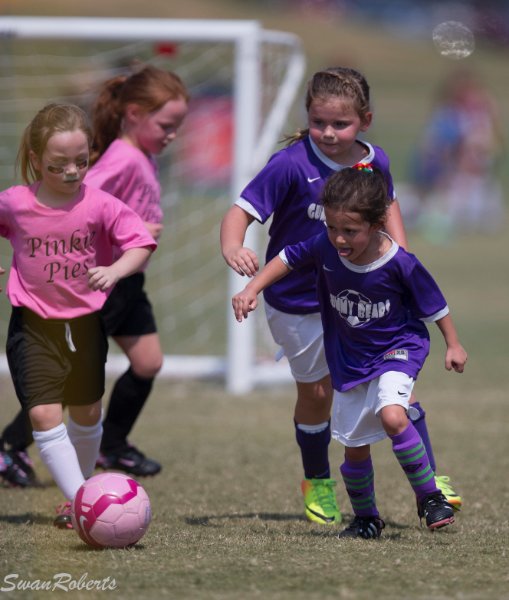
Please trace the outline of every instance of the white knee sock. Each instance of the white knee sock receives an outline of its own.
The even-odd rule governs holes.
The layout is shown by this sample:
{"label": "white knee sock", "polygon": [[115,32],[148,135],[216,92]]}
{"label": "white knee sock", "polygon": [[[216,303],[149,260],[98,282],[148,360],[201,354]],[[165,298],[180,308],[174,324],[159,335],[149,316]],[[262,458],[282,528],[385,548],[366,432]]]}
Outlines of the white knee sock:
{"label": "white knee sock", "polygon": [[102,435],[102,422],[100,419],[95,425],[89,426],[80,425],[75,422],[69,417],[67,425],[68,434],[71,441],[75,448],[84,478],[88,479],[93,473],[98,456]]}
{"label": "white knee sock", "polygon": [[56,483],[68,501],[73,499],[77,491],[84,481],[84,479],[75,449],[68,435],[66,425],[63,423],[47,431],[33,431],[34,440],[39,451],[42,461],[48,469]]}

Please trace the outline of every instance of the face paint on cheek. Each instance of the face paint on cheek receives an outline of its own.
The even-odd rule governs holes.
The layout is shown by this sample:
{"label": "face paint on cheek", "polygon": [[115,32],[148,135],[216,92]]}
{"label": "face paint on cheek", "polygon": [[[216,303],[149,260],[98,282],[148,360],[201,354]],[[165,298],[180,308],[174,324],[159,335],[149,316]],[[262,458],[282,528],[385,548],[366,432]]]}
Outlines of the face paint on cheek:
{"label": "face paint on cheek", "polygon": [[47,168],[48,172],[52,174],[60,174],[64,173],[64,168],[62,167],[57,167],[50,165],[48,165]]}

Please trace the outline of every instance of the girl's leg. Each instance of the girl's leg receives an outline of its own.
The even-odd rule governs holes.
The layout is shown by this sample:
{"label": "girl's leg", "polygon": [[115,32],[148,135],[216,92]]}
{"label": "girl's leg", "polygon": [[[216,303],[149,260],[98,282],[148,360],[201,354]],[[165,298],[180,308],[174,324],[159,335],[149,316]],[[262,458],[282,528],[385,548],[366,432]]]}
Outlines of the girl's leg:
{"label": "girl's leg", "polygon": [[294,415],[297,442],[300,448],[304,470],[304,474],[307,479],[317,479],[330,478],[330,468],[328,456],[328,448],[331,440],[330,421],[330,414],[332,402],[332,388],[329,374],[318,381],[310,383],[297,382],[297,400]]}
{"label": "girl's leg", "polygon": [[301,487],[304,496],[305,512],[308,519],[318,523],[329,524],[339,522],[341,517],[337,504],[334,487],[336,483],[330,476],[328,452],[331,437],[330,418],[332,402],[332,387],[323,346],[323,330],[320,315],[316,313],[308,315],[293,315],[276,310],[266,303],[265,308],[269,327],[275,342],[281,347],[281,353],[287,357],[293,377],[297,386],[297,399],[294,412],[294,424],[297,443],[300,449],[304,475]]}
{"label": "girl's leg", "polygon": [[33,442],[32,429],[29,417],[25,410],[20,410],[13,420],[4,428],[1,437],[2,441],[12,450],[17,450],[24,451]]}
{"label": "girl's leg", "polygon": [[127,446],[127,438],[140,414],[151,391],[154,379],[162,366],[163,357],[158,333],[152,333],[147,335],[137,336],[120,336],[114,338],[129,360],[131,366],[116,382],[112,391],[104,424],[103,441],[101,447],[105,453],[121,450]]}
{"label": "girl's leg", "polygon": [[417,499],[419,517],[425,517],[428,529],[439,528],[454,522],[454,513],[453,509],[436,485],[434,474],[427,455],[425,447],[417,431],[411,422],[407,419],[405,410],[402,406],[392,405],[381,408],[381,418],[385,429],[392,441],[393,450],[413,489]]}
{"label": "girl's leg", "polygon": [[332,401],[332,390],[330,378],[328,375],[317,381],[309,383],[297,382],[297,400],[294,416],[294,422],[297,442],[300,448],[305,477],[301,484],[305,505],[305,513],[308,520],[322,524],[335,524],[341,522],[341,514],[338,507],[335,491],[336,480],[330,478],[330,468],[328,454],[328,450],[331,438],[330,419],[330,413]]}
{"label": "girl's leg", "polygon": [[410,419],[418,432],[422,440],[426,450],[430,464],[434,472],[436,472],[436,464],[432,446],[425,418],[426,414],[418,401],[417,402],[413,393],[410,400],[409,415]]}
{"label": "girl's leg", "polygon": [[66,426],[63,422],[62,404],[50,404],[48,405],[38,405],[31,408],[29,414],[33,429],[33,436],[43,462],[65,497],[71,501],[84,480],[78,459],[76,451],[68,435]]}
{"label": "girl's leg", "polygon": [[367,539],[380,537],[381,532],[385,525],[384,521],[380,519],[375,499],[374,480],[374,473],[370,453],[370,446],[345,447],[345,460],[340,469],[355,517],[351,524],[341,533],[339,537],[361,537]]}
{"label": "girl's leg", "polygon": [[2,459],[6,467],[2,470],[0,467],[0,476],[11,485],[23,487],[34,486],[39,485],[38,481],[33,468],[33,464],[27,452],[27,448],[33,441],[32,428],[28,414],[25,410],[20,410],[13,420],[5,427],[0,438],[0,463]]}
{"label": "girl's leg", "polygon": [[352,448],[345,448],[345,460],[340,469],[351,504],[355,516],[364,517],[375,517],[379,516],[378,510],[376,506],[374,484],[374,474],[369,445]]}
{"label": "girl's leg", "polygon": [[459,510],[463,503],[462,498],[454,489],[450,481],[450,477],[446,475],[438,475],[432,446],[425,418],[426,412],[412,394],[408,414],[409,417],[420,436],[426,449],[427,454],[432,468],[435,474],[435,481],[437,485],[449,502],[455,509]]}
{"label": "girl's leg", "polygon": [[67,428],[69,437],[76,451],[81,470],[85,480],[92,476],[99,453],[102,434],[101,409],[101,400],[91,405],[77,406],[69,406],[69,416]]}
{"label": "girl's leg", "polygon": [[412,423],[408,420],[405,408],[399,405],[390,405],[382,408],[380,414],[382,425],[392,441],[393,450],[415,493],[418,501],[431,494],[439,492],[434,479],[434,473],[421,438]]}

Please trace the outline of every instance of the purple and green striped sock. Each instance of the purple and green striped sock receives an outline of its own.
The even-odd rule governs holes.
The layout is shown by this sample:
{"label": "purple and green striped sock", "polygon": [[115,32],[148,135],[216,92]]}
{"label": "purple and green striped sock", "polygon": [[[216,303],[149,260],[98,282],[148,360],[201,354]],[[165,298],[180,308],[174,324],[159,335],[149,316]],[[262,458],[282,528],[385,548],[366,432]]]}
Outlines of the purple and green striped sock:
{"label": "purple and green striped sock", "polygon": [[399,434],[393,436],[389,436],[392,441],[393,450],[413,489],[416,495],[419,500],[431,494],[440,492],[436,485],[434,477],[434,472],[430,464],[426,449],[420,436],[413,424],[409,421],[407,428]]}
{"label": "purple and green striped sock", "polygon": [[355,515],[360,517],[379,516],[378,510],[376,506],[374,484],[374,472],[371,457],[369,457],[365,460],[361,461],[350,461],[345,458],[345,462],[341,465],[340,470]]}

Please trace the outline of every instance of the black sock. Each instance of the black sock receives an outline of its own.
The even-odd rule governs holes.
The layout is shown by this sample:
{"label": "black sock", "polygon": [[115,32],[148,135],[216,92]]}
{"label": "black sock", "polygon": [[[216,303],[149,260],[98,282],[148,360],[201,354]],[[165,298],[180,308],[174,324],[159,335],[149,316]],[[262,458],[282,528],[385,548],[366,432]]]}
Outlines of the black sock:
{"label": "black sock", "polygon": [[134,425],[152,389],[154,378],[147,379],[138,377],[130,367],[116,382],[112,391],[106,417],[103,424],[103,436],[101,446],[102,451],[109,451],[116,450],[126,445],[128,436]]}
{"label": "black sock", "polygon": [[33,429],[27,412],[21,409],[16,416],[4,429],[1,438],[6,448],[14,450],[23,451],[33,442],[32,429]]}

